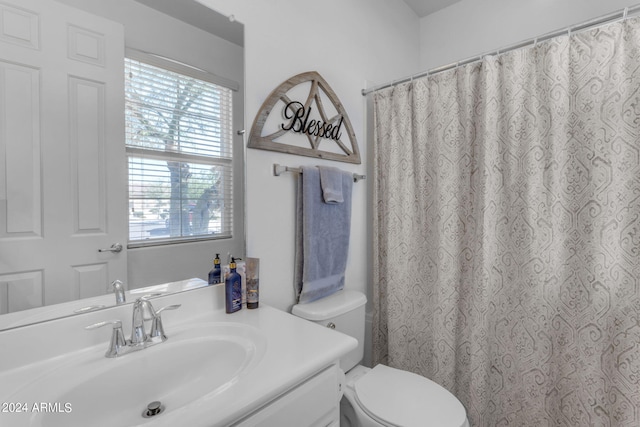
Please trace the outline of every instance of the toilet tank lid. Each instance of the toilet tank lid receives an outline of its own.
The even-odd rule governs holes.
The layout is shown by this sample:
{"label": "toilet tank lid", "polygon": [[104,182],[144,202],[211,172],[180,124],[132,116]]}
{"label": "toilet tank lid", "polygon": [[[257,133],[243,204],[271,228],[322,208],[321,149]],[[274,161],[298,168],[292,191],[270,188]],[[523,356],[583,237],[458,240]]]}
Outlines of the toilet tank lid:
{"label": "toilet tank lid", "polygon": [[313,321],[320,321],[329,319],[343,314],[360,307],[366,303],[366,296],[362,293],[358,291],[345,290],[341,290],[329,296],[309,303],[293,305],[292,314]]}

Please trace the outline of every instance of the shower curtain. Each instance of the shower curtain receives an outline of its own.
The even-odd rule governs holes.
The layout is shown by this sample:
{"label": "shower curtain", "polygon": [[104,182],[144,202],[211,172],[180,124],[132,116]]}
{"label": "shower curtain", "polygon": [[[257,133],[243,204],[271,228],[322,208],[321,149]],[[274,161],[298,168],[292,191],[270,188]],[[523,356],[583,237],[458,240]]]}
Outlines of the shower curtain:
{"label": "shower curtain", "polygon": [[640,426],[640,20],[632,19],[561,37],[377,92],[374,96],[375,138],[374,229],[374,361],[421,374],[448,388],[465,406],[472,426]]}

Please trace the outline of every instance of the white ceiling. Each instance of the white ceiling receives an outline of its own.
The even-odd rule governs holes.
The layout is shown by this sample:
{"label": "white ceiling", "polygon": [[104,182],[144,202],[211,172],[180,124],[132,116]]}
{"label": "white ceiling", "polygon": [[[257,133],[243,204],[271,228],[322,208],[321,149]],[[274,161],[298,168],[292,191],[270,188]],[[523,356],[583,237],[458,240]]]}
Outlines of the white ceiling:
{"label": "white ceiling", "polygon": [[449,6],[461,0],[404,0],[414,11],[419,17],[423,17],[427,15]]}

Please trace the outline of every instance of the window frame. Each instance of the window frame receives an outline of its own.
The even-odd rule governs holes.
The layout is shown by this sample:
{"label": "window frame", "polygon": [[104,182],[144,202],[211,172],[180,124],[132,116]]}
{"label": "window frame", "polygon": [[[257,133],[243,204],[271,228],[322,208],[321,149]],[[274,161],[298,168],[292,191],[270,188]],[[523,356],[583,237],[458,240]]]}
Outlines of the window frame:
{"label": "window frame", "polygon": [[237,82],[227,78],[221,77],[193,66],[158,55],[131,48],[126,48],[124,60],[129,59],[137,61],[172,72],[224,87],[232,91],[232,104],[231,115],[227,123],[231,130],[230,148],[232,153],[231,158],[202,157],[186,153],[174,153],[165,156],[162,151],[128,146],[125,140],[127,185],[127,207],[130,201],[129,182],[129,159],[133,157],[156,158],[165,160],[170,157],[174,160],[182,162],[196,162],[200,159],[207,159],[206,164],[218,164],[231,165],[231,193],[224,198],[225,202],[232,202],[231,224],[230,232],[219,234],[208,234],[189,236],[181,236],[134,240],[130,240],[130,220],[127,212],[127,248],[139,248],[218,240],[232,240],[240,237],[244,242],[244,193],[240,197],[235,193],[241,193],[244,186],[244,143],[238,144],[234,130],[239,120],[243,121],[243,117],[238,117],[239,111],[238,107],[241,85]]}

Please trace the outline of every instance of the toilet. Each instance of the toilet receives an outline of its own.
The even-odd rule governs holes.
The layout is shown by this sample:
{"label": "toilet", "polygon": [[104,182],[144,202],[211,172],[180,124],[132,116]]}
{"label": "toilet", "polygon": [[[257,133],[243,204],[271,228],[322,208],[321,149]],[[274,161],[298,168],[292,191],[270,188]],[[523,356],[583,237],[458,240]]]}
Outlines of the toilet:
{"label": "toilet", "polygon": [[358,347],[340,360],[340,367],[346,374],[344,393],[340,405],[341,418],[340,427],[469,427],[465,409],[455,396],[435,382],[416,374],[382,365],[369,368],[360,365],[364,352],[365,307],[366,297],[362,292],[343,290],[322,299],[306,304],[298,304],[292,307],[292,314],[349,335],[357,339]]}

